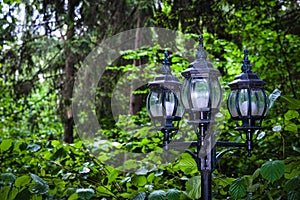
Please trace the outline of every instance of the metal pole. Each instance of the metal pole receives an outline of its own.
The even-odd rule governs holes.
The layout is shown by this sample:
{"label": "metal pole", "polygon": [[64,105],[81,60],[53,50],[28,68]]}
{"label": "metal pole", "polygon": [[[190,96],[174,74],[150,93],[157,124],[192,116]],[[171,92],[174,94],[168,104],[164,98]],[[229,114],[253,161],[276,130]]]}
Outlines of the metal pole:
{"label": "metal pole", "polygon": [[201,173],[201,199],[204,200],[211,200],[212,198],[212,171],[210,170],[202,170]]}

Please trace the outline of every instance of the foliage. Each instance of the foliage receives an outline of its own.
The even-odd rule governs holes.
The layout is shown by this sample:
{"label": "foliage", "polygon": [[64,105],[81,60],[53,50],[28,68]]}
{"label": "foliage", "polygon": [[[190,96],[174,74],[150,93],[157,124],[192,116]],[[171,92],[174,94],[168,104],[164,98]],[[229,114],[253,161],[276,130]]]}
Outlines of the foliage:
{"label": "foliage", "polygon": [[[96,111],[103,128],[99,134],[104,134],[113,143],[128,151],[149,154],[140,164],[133,160],[126,160],[135,171],[124,172],[105,163],[108,158],[104,149],[97,147],[94,151],[102,152],[99,157],[95,157],[88,144],[83,143],[77,135],[73,144],[62,143],[64,128],[64,105],[65,63],[68,55],[73,57],[75,73],[81,66],[84,58],[98,42],[118,32],[132,28],[153,25],[183,31],[185,37],[196,39],[200,31],[204,36],[204,44],[215,66],[222,74],[222,85],[224,89],[224,102],[229,91],[227,85],[240,71],[243,48],[247,48],[253,69],[266,83],[266,90],[270,93],[279,89],[281,94],[263,122],[264,129],[255,133],[255,146],[252,157],[246,157],[246,151],[242,149],[229,151],[219,162],[213,174],[213,196],[217,199],[284,199],[295,200],[300,198],[300,148],[299,131],[300,93],[299,74],[300,70],[299,53],[299,3],[295,1],[251,1],[243,2],[235,0],[209,1],[180,0],[176,1],[101,1],[97,3],[93,1],[74,1],[74,10],[68,11],[64,1],[21,1],[7,0],[0,4],[0,68],[1,72],[0,81],[0,199],[132,199],[136,200],[153,199],[196,199],[200,197],[201,181],[195,161],[189,154],[183,153],[173,161],[157,166],[148,164],[155,159],[150,152],[161,151],[162,134],[154,132],[145,108],[144,101],[149,89],[145,87],[140,88],[133,93],[142,96],[141,108],[136,115],[121,115],[116,123],[109,110],[112,92],[118,81],[126,82],[136,80],[142,69],[135,63],[146,64],[144,71],[148,79],[152,79],[156,74],[152,67],[161,64],[164,49],[157,46],[123,52],[121,59],[108,66],[104,77],[97,90],[99,99]],[[243,142],[245,137],[234,130],[234,124],[228,113],[222,110],[224,121],[220,140]],[[181,56],[182,49],[171,53],[172,71],[181,79],[180,72],[188,66],[187,60]],[[66,24],[68,28],[74,28],[74,36],[67,38]],[[186,140],[193,139],[194,135],[193,131],[187,131]],[[180,128],[184,131],[189,128],[184,118]],[[132,73],[127,79],[120,79],[126,73]],[[70,46],[71,54],[65,52]],[[183,135],[174,135],[177,139]],[[117,151],[109,153],[117,155]]]}

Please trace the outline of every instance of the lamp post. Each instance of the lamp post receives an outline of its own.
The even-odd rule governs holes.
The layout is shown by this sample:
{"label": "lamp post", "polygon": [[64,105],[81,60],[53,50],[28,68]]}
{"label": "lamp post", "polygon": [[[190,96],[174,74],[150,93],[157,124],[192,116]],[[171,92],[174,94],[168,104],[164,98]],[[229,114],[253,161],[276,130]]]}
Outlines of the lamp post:
{"label": "lamp post", "polygon": [[245,132],[247,140],[243,143],[224,141],[216,141],[211,128],[215,122],[215,115],[219,110],[222,99],[222,93],[220,83],[218,79],[220,75],[219,71],[213,67],[211,63],[206,60],[207,56],[203,43],[203,38],[200,34],[198,47],[195,61],[191,63],[187,69],[181,73],[185,79],[181,88],[178,79],[171,75],[170,63],[166,52],[163,64],[162,76],[158,76],[155,80],[149,84],[150,90],[147,100],[147,109],[151,119],[156,125],[158,120],[161,126],[156,128],[164,133],[164,137],[163,144],[166,150],[170,139],[170,132],[178,132],[178,126],[183,114],[179,98],[180,98],[185,110],[189,115],[191,123],[197,136],[197,141],[191,141],[191,146],[196,148],[194,152],[187,150],[188,153],[193,157],[197,164],[198,169],[201,174],[201,199],[206,200],[212,199],[212,185],[211,183],[212,173],[215,168],[217,161],[223,154],[216,155],[216,147],[246,147],[249,156],[251,156],[251,151],[253,148],[252,136],[254,131],[261,128],[261,123],[266,113],[268,100],[264,90],[265,83],[254,73],[252,72],[250,62],[248,58],[248,52],[244,50],[244,58],[242,68],[242,73],[235,78],[233,82],[229,83],[231,90],[228,100],[228,108],[232,118],[237,121],[237,130]]}

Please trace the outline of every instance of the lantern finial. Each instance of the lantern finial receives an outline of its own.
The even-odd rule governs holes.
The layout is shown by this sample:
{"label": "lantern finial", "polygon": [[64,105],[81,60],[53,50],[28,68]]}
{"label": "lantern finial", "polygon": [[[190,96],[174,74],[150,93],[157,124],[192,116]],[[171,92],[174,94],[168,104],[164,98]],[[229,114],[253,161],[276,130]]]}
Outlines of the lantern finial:
{"label": "lantern finial", "polygon": [[248,72],[252,70],[252,68],[250,62],[248,58],[248,52],[245,48],[244,53],[244,60],[242,61],[243,65],[242,66],[242,72]]}
{"label": "lantern finial", "polygon": [[166,75],[167,74],[171,74],[170,64],[171,66],[171,64],[169,60],[169,52],[166,50],[165,49],[164,55],[164,59],[162,63],[163,65],[161,71],[161,73]]}
{"label": "lantern finial", "polygon": [[201,59],[199,60],[203,59],[205,60],[207,56],[203,43],[203,36],[204,35],[200,34],[198,39],[199,43],[197,48],[196,59]]}
{"label": "lantern finial", "polygon": [[199,39],[198,37],[199,45],[199,46],[203,47],[203,35],[201,34],[199,34]]}

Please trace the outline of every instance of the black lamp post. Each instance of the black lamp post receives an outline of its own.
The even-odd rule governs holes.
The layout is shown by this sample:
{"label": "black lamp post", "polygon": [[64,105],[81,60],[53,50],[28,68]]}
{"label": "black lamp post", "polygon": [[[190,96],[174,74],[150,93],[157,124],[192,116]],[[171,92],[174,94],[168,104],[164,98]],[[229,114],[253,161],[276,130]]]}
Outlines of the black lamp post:
{"label": "black lamp post", "polygon": [[[222,99],[221,87],[218,78],[220,75],[219,71],[213,67],[211,63],[206,60],[207,56],[206,52],[203,46],[203,38],[200,34],[197,50],[196,58],[182,74],[185,78],[180,94],[182,103],[186,111],[190,117],[190,122],[193,126],[197,137],[197,141],[192,141],[191,146],[196,148],[195,152],[187,151],[194,159],[201,174],[201,199],[208,200],[212,199],[212,185],[211,183],[212,173],[215,168],[216,163],[222,153],[216,156],[216,147],[246,147],[249,157],[253,148],[252,136],[254,131],[261,128],[261,123],[266,113],[268,101],[264,88],[265,83],[259,79],[257,75],[251,71],[251,67],[247,51],[244,51],[244,58],[242,68],[242,73],[235,78],[229,85],[232,90],[228,99],[228,108],[233,120],[242,121],[237,123],[236,129],[242,131],[246,131],[246,142],[242,143],[223,141],[215,141],[215,137],[211,127],[215,122],[215,115],[219,110]],[[177,78],[171,75],[167,52],[166,52],[162,71],[163,75],[156,78],[155,81],[149,84],[151,91],[147,99],[147,109],[151,119],[156,125],[158,121],[160,125],[158,129],[164,132],[164,147],[170,142],[169,136],[170,132],[178,130],[178,125],[183,114],[179,98],[179,94],[180,84]]]}

